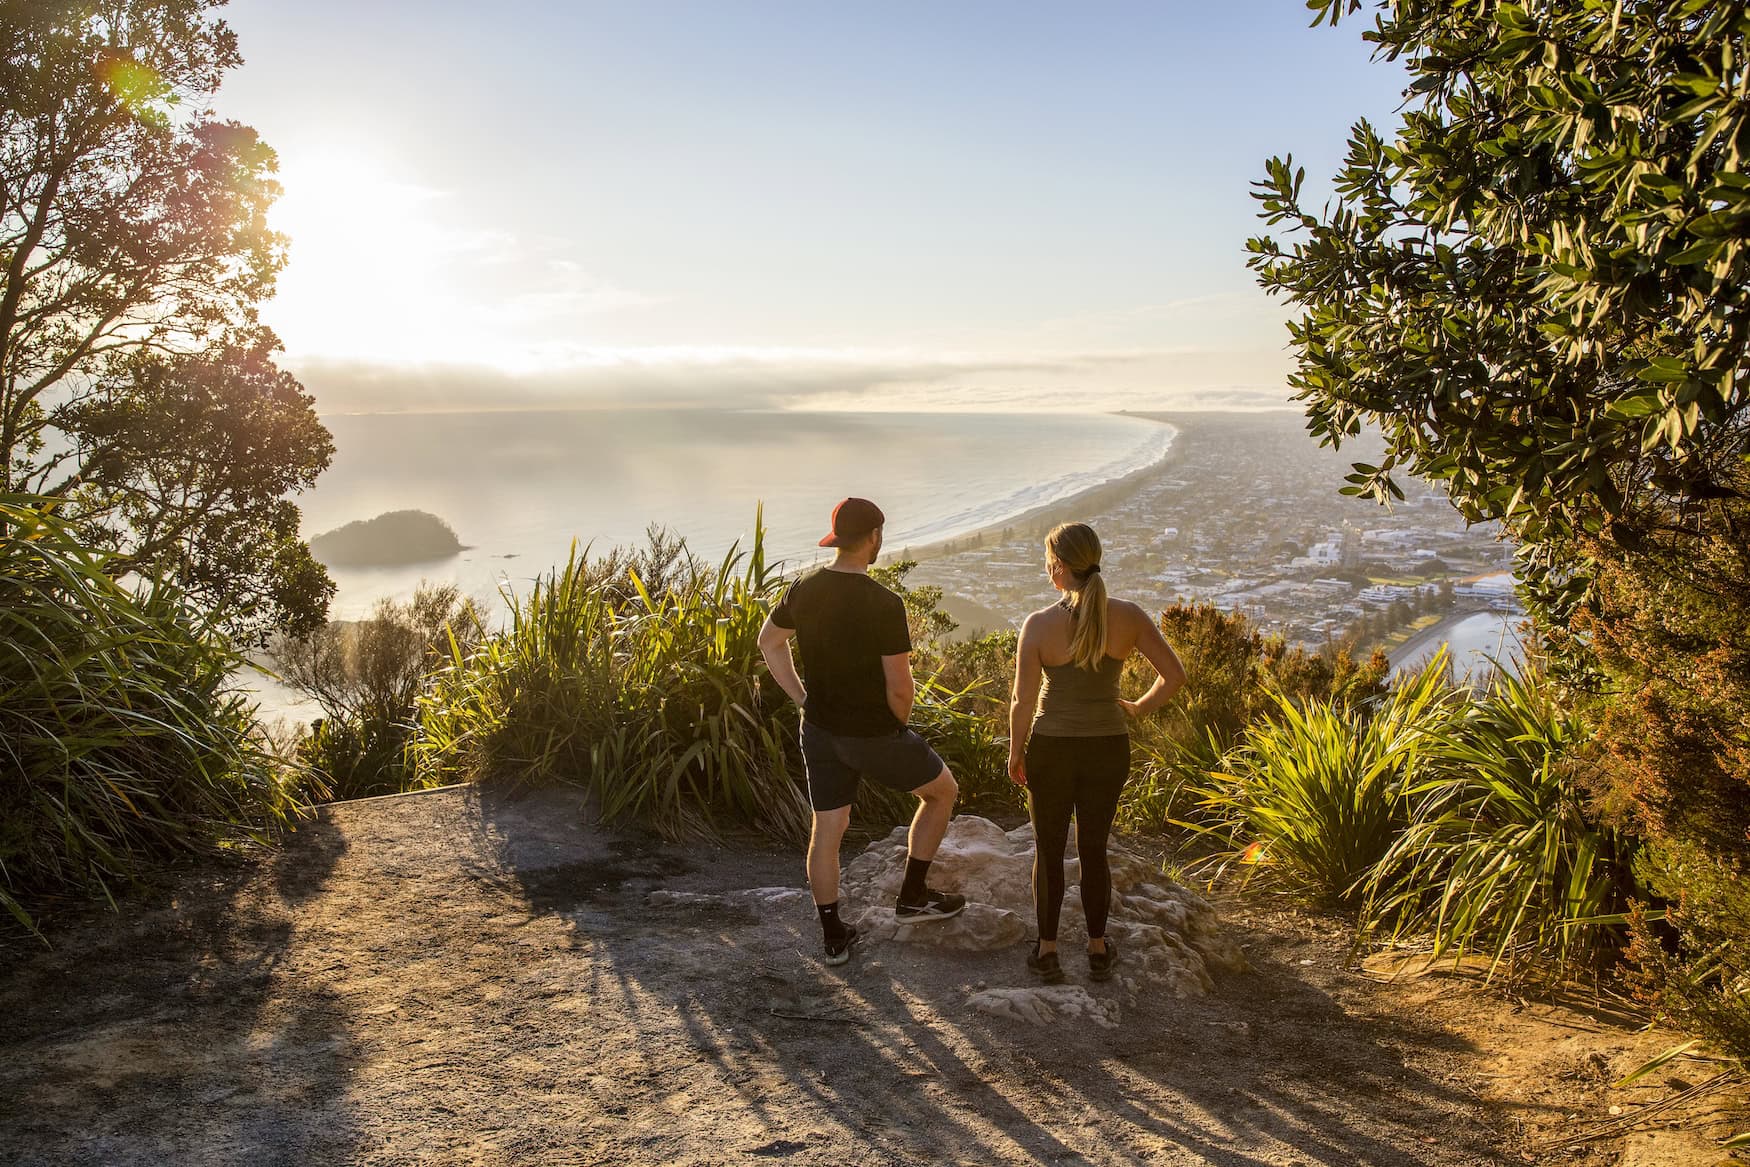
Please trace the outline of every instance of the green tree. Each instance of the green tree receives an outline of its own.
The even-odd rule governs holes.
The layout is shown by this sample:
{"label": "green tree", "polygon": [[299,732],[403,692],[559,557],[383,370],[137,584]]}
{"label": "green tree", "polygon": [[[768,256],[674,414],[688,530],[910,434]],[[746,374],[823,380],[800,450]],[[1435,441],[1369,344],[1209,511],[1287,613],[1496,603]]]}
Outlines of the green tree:
{"label": "green tree", "polygon": [[1750,177],[1742,173],[1750,142],[1750,104],[1745,104],[1747,19],[1740,3],[1501,3],[1311,0],[1320,21],[1376,7],[1380,19],[1364,37],[1410,70],[1409,103],[1392,142],[1364,120],[1355,124],[1334,200],[1317,216],[1302,204],[1303,171],[1288,157],[1271,159],[1256,192],[1268,221],[1300,236],[1290,249],[1269,236],[1248,243],[1262,286],[1303,310],[1290,331],[1298,366],[1291,380],[1316,436],[1335,446],[1372,421],[1388,439],[1380,465],[1356,464],[1348,493],[1401,498],[1391,473],[1399,467],[1441,483],[1469,519],[1506,521],[1536,584],[1573,584],[1543,593],[1561,609],[1580,597],[1590,574],[1574,571],[1575,534],[1632,540],[1733,489],[1746,441],[1745,351],[1750,341]]}
{"label": "green tree", "polygon": [[871,577],[900,596],[904,603],[913,644],[919,650],[946,640],[959,625],[940,608],[944,590],[938,586],[908,586],[904,581],[918,565],[915,560],[905,559],[890,564],[870,568]]}
{"label": "green tree", "polygon": [[1500,520],[1520,543],[1519,570],[1545,632],[1599,687],[1599,794],[1646,835],[1640,873],[1670,905],[1682,938],[1677,963],[1642,953],[1696,1022],[1750,1050],[1750,1007],[1741,982],[1750,963],[1745,857],[1750,846],[1750,631],[1739,606],[1750,588],[1750,397],[1745,390],[1750,341],[1750,101],[1750,13],[1724,0],[1506,3],[1310,0],[1318,24],[1373,8],[1378,18],[1364,37],[1410,72],[1406,109],[1391,141],[1364,120],[1355,125],[1333,200],[1316,215],[1302,201],[1304,174],[1289,157],[1271,159],[1257,191],[1265,218],[1296,236],[1292,246],[1266,236],[1248,243],[1262,285],[1296,305],[1294,386],[1316,437],[1335,446],[1370,422],[1383,430],[1388,450],[1378,465],[1356,464],[1345,492],[1383,500],[1402,493],[1391,477],[1398,468],[1440,483],[1470,520]]}
{"label": "green tree", "polygon": [[332,456],[331,441],[298,382],[274,364],[279,341],[256,318],[285,259],[285,240],[270,229],[265,215],[277,192],[274,154],[250,128],[217,118],[211,105],[223,75],[240,62],[235,36],[213,13],[223,0],[0,0],[0,491],[50,497],[87,541],[112,553],[113,570],[174,579],[193,602],[224,617],[231,631],[306,630],[321,621],[332,586],[297,535],[298,513],[286,496],[310,485]]}

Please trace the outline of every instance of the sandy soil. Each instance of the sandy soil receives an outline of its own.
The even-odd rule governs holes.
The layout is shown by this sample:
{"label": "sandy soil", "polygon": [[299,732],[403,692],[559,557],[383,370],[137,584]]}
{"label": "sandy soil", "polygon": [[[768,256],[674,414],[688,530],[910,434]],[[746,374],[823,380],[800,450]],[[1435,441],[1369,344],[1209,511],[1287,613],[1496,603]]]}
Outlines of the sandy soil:
{"label": "sandy soil", "polygon": [[1031,1025],[974,1011],[966,1003],[980,989],[1026,984],[1021,949],[963,954],[896,942],[870,944],[843,970],[822,967],[811,912],[770,914],[692,896],[798,882],[798,856],[762,847],[678,847],[591,828],[564,791],[519,798],[473,788],[332,806],[281,852],[217,872],[191,873],[162,901],[60,923],[53,952],[17,943],[0,949],[0,1162],[26,1164],[615,1164],[1204,1163],[1219,1167],[1574,1162],[1650,1165],[1725,1162],[1710,1139],[1750,1123],[1717,1101],[1699,1129],[1656,1128],[1576,1149],[1537,1149],[1716,1069],[1680,1061],[1636,1089],[1611,1091],[1610,1080],[1673,1040],[1572,1008],[1513,1004],[1450,977],[1381,984],[1351,966],[1338,928],[1253,904],[1223,905],[1252,966],[1199,998],[1148,997],[1126,1006],[1121,1026]]}

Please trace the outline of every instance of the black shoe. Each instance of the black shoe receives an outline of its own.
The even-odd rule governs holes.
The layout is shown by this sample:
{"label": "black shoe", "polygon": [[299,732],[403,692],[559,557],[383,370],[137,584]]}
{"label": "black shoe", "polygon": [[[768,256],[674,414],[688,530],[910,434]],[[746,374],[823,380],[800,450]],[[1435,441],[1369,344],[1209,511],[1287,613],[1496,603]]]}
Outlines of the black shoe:
{"label": "black shoe", "polygon": [[1028,969],[1037,975],[1045,984],[1059,984],[1067,980],[1056,951],[1041,955],[1036,944],[1028,955],[1026,961]]}
{"label": "black shoe", "polygon": [[962,895],[926,889],[923,897],[919,902],[909,903],[903,899],[897,901],[895,911],[897,920],[902,923],[943,920],[959,915],[966,907],[966,898]]}
{"label": "black shoe", "polygon": [[829,966],[843,965],[849,960],[851,947],[858,938],[858,930],[853,926],[845,925],[842,936],[836,938],[826,937],[825,942],[825,954],[824,963]]}
{"label": "black shoe", "polygon": [[1108,937],[1105,940],[1105,951],[1101,953],[1090,952],[1088,956],[1091,980],[1103,982],[1111,979],[1113,967],[1118,964],[1120,959],[1118,951],[1112,939]]}

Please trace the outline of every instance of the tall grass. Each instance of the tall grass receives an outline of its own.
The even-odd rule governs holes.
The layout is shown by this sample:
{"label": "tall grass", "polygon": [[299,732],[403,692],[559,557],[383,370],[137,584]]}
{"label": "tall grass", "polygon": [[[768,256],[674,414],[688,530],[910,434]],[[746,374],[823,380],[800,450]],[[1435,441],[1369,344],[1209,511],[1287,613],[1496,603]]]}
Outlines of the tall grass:
{"label": "tall grass", "polygon": [[1435,957],[1486,950],[1495,969],[1534,961],[1560,973],[1614,951],[1621,939],[1626,901],[1633,888],[1628,840],[1592,816],[1573,774],[1587,730],[1578,714],[1563,708],[1537,674],[1522,677],[1497,671],[1487,690],[1431,735],[1426,745],[1427,775],[1404,791],[1413,805],[1409,824],[1367,879],[1364,926],[1393,936],[1424,935],[1431,938]]}
{"label": "tall grass", "polygon": [[262,840],[289,819],[298,804],[296,782],[261,747],[253,733],[253,710],[229,680],[243,659],[171,586],[147,580],[132,590],[108,576],[105,556],[84,546],[52,512],[49,499],[0,495],[0,905],[29,927],[28,903],[57,893],[96,891],[107,896],[157,860],[249,839]]}
{"label": "tall grass", "polygon": [[757,521],[750,549],[733,548],[716,567],[675,573],[664,592],[651,592],[633,567],[625,580],[605,580],[574,550],[567,564],[537,581],[526,599],[509,594],[510,626],[468,651],[459,641],[420,703],[420,731],[413,748],[420,767],[438,778],[461,779],[490,776],[526,782],[575,781],[589,789],[605,819],[638,818],[675,837],[714,834],[724,816],[782,837],[801,838],[807,831],[808,809],[791,767],[796,718],[775,688],[762,688],[758,632],[783,580],[765,559],[763,522]]}
{"label": "tall grass", "polygon": [[1454,716],[1462,698],[1445,685],[1446,664],[1443,652],[1374,705],[1345,703],[1334,699],[1300,702],[1278,692],[1269,716],[1249,728],[1243,740],[1196,791],[1207,821],[1198,828],[1222,836],[1231,846],[1224,858],[1253,865],[1279,885],[1327,908],[1355,908],[1363,901],[1366,881],[1409,824],[1411,807],[1407,791],[1424,775],[1427,740]]}
{"label": "tall grass", "polygon": [[[1177,822],[1201,817],[1193,794],[1252,725],[1274,713],[1286,698],[1298,703],[1330,698],[1348,706],[1371,700],[1382,694],[1390,663],[1380,654],[1357,662],[1344,645],[1331,643],[1315,650],[1292,645],[1279,635],[1265,635],[1244,614],[1223,611],[1210,604],[1177,604],[1160,613],[1160,627],[1185,666],[1188,682],[1161,713],[1132,726],[1132,747],[1139,775],[1126,789],[1119,808],[1119,824],[1129,829],[1161,832]],[[1153,669],[1134,658],[1125,669],[1127,691],[1140,694],[1154,679]]]}
{"label": "tall grass", "polygon": [[453,639],[469,646],[480,624],[477,614],[455,586],[421,581],[410,601],[380,599],[367,619],[355,622],[331,622],[308,635],[279,642],[273,660],[285,680],[318,703],[323,715],[295,745],[295,755],[333,799],[355,799],[408,791],[422,785],[407,753],[415,731],[416,698],[428,682],[431,667],[445,656]]}
{"label": "tall grass", "polygon": [[1542,675],[1496,673],[1482,693],[1452,686],[1443,653],[1382,697],[1370,702],[1297,701],[1278,693],[1274,710],[1250,728],[1198,791],[1205,817],[1195,828],[1218,836],[1226,846],[1209,862],[1217,874],[1237,868],[1324,907],[1353,912],[1362,938],[1422,943],[1436,959],[1486,953],[1492,973],[1561,975],[1615,951],[1627,935],[1625,910],[1635,891],[1630,841],[1592,817],[1575,776],[1588,736],[1582,718],[1562,705]]}
{"label": "tall grass", "polygon": [[[1026,803],[1020,788],[1011,783],[1007,772],[1006,697],[994,682],[977,680],[953,688],[939,675],[928,676],[920,683],[910,725],[932,746],[954,773],[960,790],[956,813],[998,816],[1024,813]],[[908,796],[889,801],[884,817],[898,818],[911,813],[917,804]],[[881,789],[876,783],[864,783],[865,793]]]}
{"label": "tall grass", "polygon": [[1123,788],[1116,822],[1124,830],[1157,833],[1175,830],[1200,814],[1197,793],[1205,788],[1209,774],[1223,770],[1225,751],[1218,729],[1206,726],[1184,739],[1146,724],[1132,727],[1131,735],[1134,776]]}
{"label": "tall grass", "polygon": [[[1025,796],[1008,778],[1006,729],[1009,697],[1018,634],[1011,630],[957,638],[958,624],[941,609],[943,590],[938,586],[916,586],[906,583],[917,561],[905,560],[871,568],[870,577],[899,595],[906,609],[912,644],[911,665],[919,681],[911,723],[952,769],[960,789],[958,805],[963,812],[991,816],[1025,813]],[[916,805],[903,794],[895,795],[876,784],[867,784],[859,797],[859,813],[863,818],[892,819],[909,815]]]}

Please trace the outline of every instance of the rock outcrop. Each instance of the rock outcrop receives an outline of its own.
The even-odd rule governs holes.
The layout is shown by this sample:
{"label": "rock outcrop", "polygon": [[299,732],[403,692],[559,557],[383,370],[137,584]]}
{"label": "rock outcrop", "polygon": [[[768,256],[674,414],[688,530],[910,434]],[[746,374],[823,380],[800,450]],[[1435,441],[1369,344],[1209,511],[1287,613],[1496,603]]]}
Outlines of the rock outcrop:
{"label": "rock outcrop", "polygon": [[[1121,948],[1118,976],[1105,983],[1040,985],[1023,970],[1019,947],[1035,933],[1031,883],[1035,846],[1030,825],[1007,831],[988,819],[963,814],[952,821],[930,870],[931,886],[967,895],[967,910],[949,921],[900,922],[893,909],[906,864],[906,828],[897,828],[842,868],[841,910],[860,930],[859,948],[867,959],[882,945],[897,944],[956,953],[986,953],[1015,948],[1012,982],[1005,984],[975,983],[965,1002],[972,1011],[1034,1025],[1068,1022],[1105,1027],[1118,1026],[1124,1006],[1163,993],[1183,998],[1208,993],[1217,975],[1242,969],[1245,961],[1237,945],[1223,933],[1213,908],[1198,895],[1168,879],[1150,862],[1118,847],[1109,849],[1114,895],[1106,932]],[[809,892],[797,887],[761,887],[716,893],[657,890],[645,897],[649,907],[679,910],[733,908],[772,929],[775,944],[794,945],[798,930],[816,936]],[[1078,954],[1083,939],[1078,860],[1069,860],[1061,931],[1071,981],[1086,975]]]}
{"label": "rock outcrop", "polygon": [[[1011,947],[1033,935],[1032,870],[1035,847],[1030,824],[1008,831],[984,818],[962,814],[953,820],[929,872],[932,886],[966,895],[970,903],[960,918],[914,925],[897,921],[892,906],[903,877],[906,858],[906,829],[899,827],[844,867],[841,889],[851,917],[873,942],[886,940],[961,950],[990,950]],[[1209,992],[1216,974],[1242,969],[1245,961],[1237,946],[1222,933],[1214,909],[1198,895],[1166,878],[1155,866],[1135,854],[1115,847],[1109,849],[1114,898],[1107,930],[1122,951],[1121,980],[1132,991],[1144,985],[1183,997]],[[1067,862],[1067,890],[1062,917],[1066,951],[1081,920],[1078,859]],[[1046,1007],[1059,1011],[1072,996],[1057,986],[1036,989]],[[989,1011],[1012,1015],[1037,1012],[1006,997]]]}

